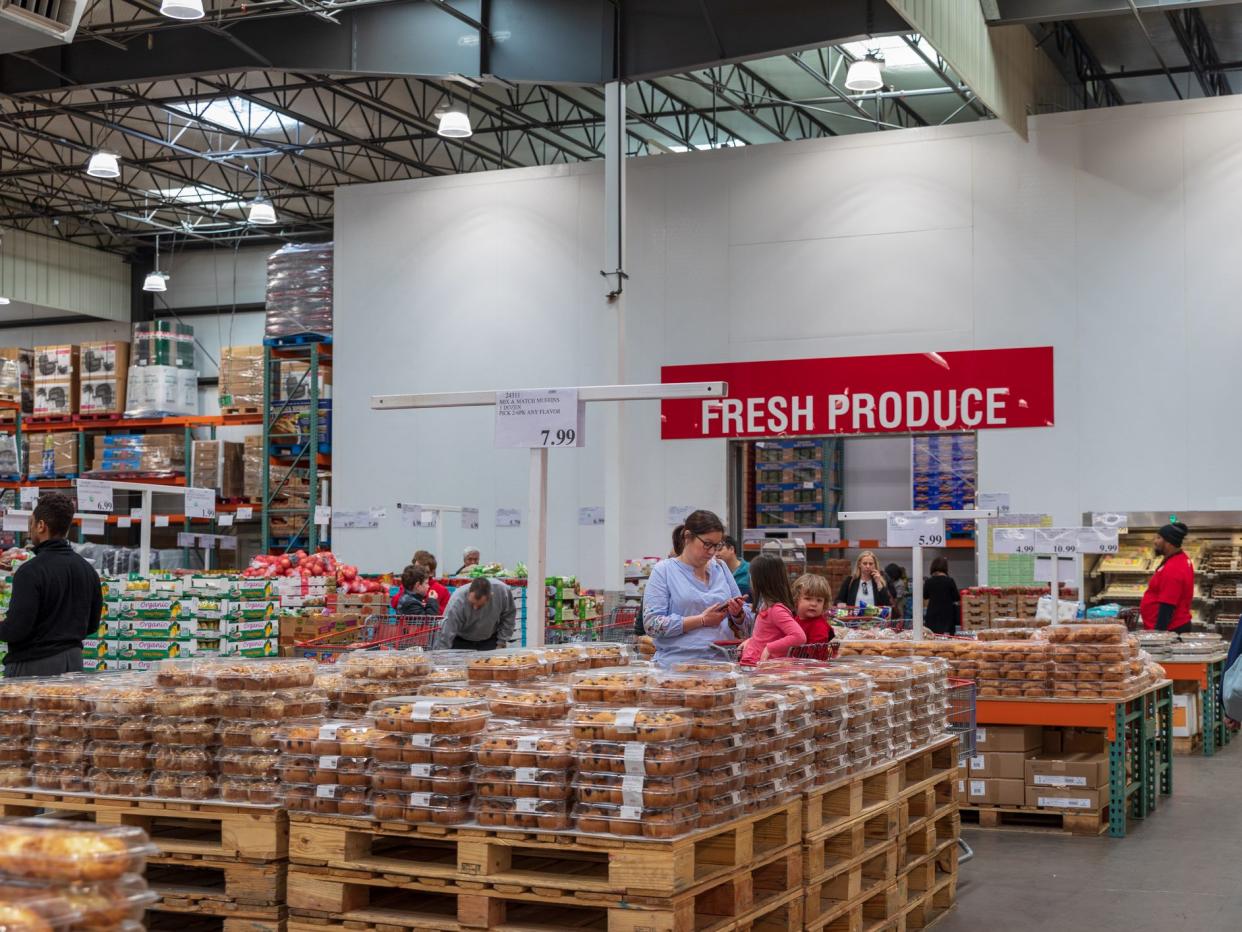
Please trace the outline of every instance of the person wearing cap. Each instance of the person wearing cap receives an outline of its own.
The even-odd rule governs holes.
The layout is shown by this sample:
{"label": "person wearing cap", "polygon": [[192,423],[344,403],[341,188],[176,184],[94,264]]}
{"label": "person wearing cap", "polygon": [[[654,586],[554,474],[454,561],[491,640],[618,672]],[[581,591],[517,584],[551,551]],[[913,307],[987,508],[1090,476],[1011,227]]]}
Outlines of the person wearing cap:
{"label": "person wearing cap", "polygon": [[1185,524],[1176,521],[1162,527],[1157,531],[1153,546],[1155,554],[1162,558],[1149,583],[1140,603],[1140,612],[1145,630],[1178,631],[1188,626],[1191,620],[1190,607],[1194,590],[1194,570],[1188,557],[1182,549],[1182,543],[1189,530]]}
{"label": "person wearing cap", "polygon": [[470,567],[478,565],[480,561],[480,552],[478,548],[471,546],[467,546],[463,551],[463,565],[454,573],[454,577],[461,577],[464,572]]}

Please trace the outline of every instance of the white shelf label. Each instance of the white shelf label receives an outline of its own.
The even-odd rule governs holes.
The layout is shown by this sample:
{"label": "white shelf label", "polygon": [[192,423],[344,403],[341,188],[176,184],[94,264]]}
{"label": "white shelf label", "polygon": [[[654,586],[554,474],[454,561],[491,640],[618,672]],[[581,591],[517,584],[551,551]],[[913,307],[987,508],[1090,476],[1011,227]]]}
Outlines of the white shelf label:
{"label": "white shelf label", "polygon": [[77,486],[78,507],[80,511],[111,514],[114,510],[113,489],[111,484],[103,481],[84,479],[78,479]]}
{"label": "white shelf label", "polygon": [[495,409],[495,447],[500,448],[534,448],[582,446],[583,406],[579,405],[577,389],[553,389],[497,392]]}
{"label": "white shelf label", "polygon": [[999,515],[1009,513],[1011,506],[1011,496],[1009,492],[979,492],[976,497],[976,507],[984,510],[995,509]]}
{"label": "white shelf label", "polygon": [[1128,529],[1128,516],[1124,513],[1100,513],[1092,512],[1092,527],[1110,530],[1124,534]]}
{"label": "white shelf label", "polygon": [[185,515],[189,518],[211,518],[215,516],[216,497],[213,489],[203,489],[190,487],[185,490]]}
{"label": "white shelf label", "polygon": [[1077,528],[1037,528],[1035,534],[1036,553],[1061,556],[1070,556],[1078,553],[1079,534],[1081,529]]}
{"label": "white shelf label", "polygon": [[36,486],[34,487],[24,486],[19,488],[19,504],[22,509],[33,509],[38,503],[41,490]]}
{"label": "white shelf label", "polygon": [[466,530],[477,530],[479,527],[479,508],[463,508],[460,515],[461,529]]}
{"label": "white shelf label", "polygon": [[253,508],[248,506],[239,506],[236,511],[236,518],[240,521],[253,519]]}
{"label": "white shelf label", "polygon": [[117,528],[130,528],[133,524],[133,519],[128,516],[117,516]]}
{"label": "white shelf label", "polygon": [[169,527],[170,519],[168,515],[156,515],[153,519],[153,526],[159,528],[165,528]]}
{"label": "white shelf label", "polygon": [[235,515],[229,513],[220,513],[217,518],[219,526],[224,527],[234,526]]}
{"label": "white shelf label", "polygon": [[1080,553],[1091,554],[1116,554],[1119,549],[1119,534],[1117,530],[1092,527],[1080,529],[1078,537],[1078,549]]}
{"label": "white shelf label", "polygon": [[499,528],[502,527],[513,528],[521,526],[521,513],[520,509],[498,508],[495,515],[495,526]]}
{"label": "white shelf label", "polygon": [[[314,515],[314,523],[318,526],[325,527],[331,524],[332,520],[332,510],[331,506],[325,505],[316,505]],[[241,510],[239,508],[239,517]]]}
{"label": "white shelf label", "polygon": [[934,514],[915,512],[892,512],[887,516],[886,542],[889,547],[942,547],[945,542],[944,518]]}
{"label": "white shelf label", "polygon": [[992,552],[999,554],[1034,554],[1036,550],[1034,529],[1022,528],[1002,528],[993,529],[993,537]]}
{"label": "white shelf label", "polygon": [[605,509],[601,506],[588,506],[578,508],[578,524],[585,527],[602,526],[605,522]]}

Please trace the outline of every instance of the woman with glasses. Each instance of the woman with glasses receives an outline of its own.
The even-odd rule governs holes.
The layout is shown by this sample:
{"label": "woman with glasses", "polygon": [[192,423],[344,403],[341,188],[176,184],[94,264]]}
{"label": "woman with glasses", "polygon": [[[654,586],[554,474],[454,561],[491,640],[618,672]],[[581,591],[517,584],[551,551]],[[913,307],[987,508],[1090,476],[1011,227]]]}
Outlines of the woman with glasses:
{"label": "woman with glasses", "polygon": [[673,556],[656,565],[646,585],[643,602],[644,630],[656,641],[656,663],[665,667],[683,661],[725,658],[713,645],[715,641],[739,638],[747,627],[749,610],[728,567],[715,557],[722,547],[725,536],[723,524],[713,512],[698,509],[673,531]]}

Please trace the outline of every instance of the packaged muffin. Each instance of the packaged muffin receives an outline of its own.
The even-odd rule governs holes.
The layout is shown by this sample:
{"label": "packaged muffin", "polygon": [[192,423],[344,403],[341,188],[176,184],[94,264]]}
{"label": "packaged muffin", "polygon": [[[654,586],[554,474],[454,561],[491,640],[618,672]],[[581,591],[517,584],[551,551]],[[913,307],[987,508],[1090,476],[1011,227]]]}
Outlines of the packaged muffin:
{"label": "packaged muffin", "polygon": [[572,765],[577,742],[572,738],[567,727],[550,728],[532,727],[521,723],[506,727],[501,731],[485,733],[474,738],[473,749],[480,767],[533,767],[552,770],[565,770]]}
{"label": "packaged muffin", "polygon": [[601,773],[660,776],[675,776],[694,772],[700,765],[700,745],[692,741],[679,740],[670,742],[628,742],[602,741],[580,742],[577,749],[578,766],[580,770]]}
{"label": "packaged muffin", "polygon": [[88,772],[86,779],[89,792],[102,796],[141,797],[148,794],[150,776],[147,770],[116,770],[94,769]]}
{"label": "packaged muffin", "polygon": [[379,820],[404,821],[416,824],[430,824],[453,825],[469,821],[471,796],[467,795],[457,796],[424,792],[409,793],[388,791],[372,791],[370,805],[373,817]]}
{"label": "packaged muffin", "polygon": [[339,664],[343,672],[348,676],[376,680],[410,680],[425,677],[431,669],[431,661],[421,648],[386,651],[358,651],[349,653]]}
{"label": "packaged muffin", "polygon": [[310,785],[294,784],[286,784],[282,786],[281,801],[284,807],[292,811],[310,812],[324,815],[363,816],[368,812],[367,791],[365,787],[327,784]]}
{"label": "packaged muffin", "polygon": [[700,769],[706,770],[725,764],[739,762],[745,757],[747,749],[745,736],[738,734],[731,734],[726,736],[706,741],[698,742],[700,755],[699,764]]}
{"label": "packaged muffin", "polygon": [[590,660],[588,652],[582,645],[557,645],[543,648],[544,657],[548,667],[548,673],[553,675],[560,674],[570,674],[588,667]]}
{"label": "packaged muffin", "polygon": [[150,792],[154,798],[171,799],[203,800],[215,798],[218,794],[218,779],[211,773],[169,772],[156,771],[151,775]]}
{"label": "packaged muffin", "polygon": [[153,769],[158,772],[195,773],[209,773],[214,771],[214,752],[202,746],[157,746],[153,748],[150,757]]}
{"label": "packaged muffin", "polygon": [[579,802],[574,808],[572,813],[577,830],[585,832],[610,834],[623,836],[668,839],[683,835],[697,827],[700,814],[699,804],[693,803],[673,808],[656,809],[607,803],[587,803]]}
{"label": "packaged muffin", "polygon": [[380,731],[410,733],[455,734],[475,734],[484,730],[491,715],[486,701],[470,699],[434,698],[404,696],[381,700],[371,704],[370,713]]}
{"label": "packaged muffin", "polygon": [[475,790],[480,797],[536,798],[565,801],[572,797],[572,772],[536,768],[512,767],[487,768],[476,767],[471,775]]}
{"label": "packaged muffin", "polygon": [[85,724],[86,736],[88,740],[103,741],[119,741],[129,743],[144,743],[150,738],[146,716],[129,717],[108,713],[94,713],[86,717]]}
{"label": "packaged muffin", "polygon": [[535,678],[546,673],[546,662],[540,652],[534,650],[517,648],[481,652],[467,662],[467,679],[471,682],[493,682],[500,683],[519,682]]}
{"label": "packaged muffin", "polygon": [[669,707],[612,707],[576,705],[571,710],[567,718],[574,736],[580,740],[667,742],[690,737],[692,722],[688,709]]}
{"label": "packaged muffin", "polygon": [[216,736],[221,746],[230,749],[269,750],[279,750],[278,736],[285,726],[276,723],[245,721],[236,722],[220,721],[216,729]]}
{"label": "packaged muffin", "polygon": [[647,670],[625,667],[587,669],[574,674],[570,678],[570,686],[574,703],[627,706],[639,705],[643,702],[650,675]]}
{"label": "packaged muffin", "polygon": [[279,755],[277,751],[230,748],[221,750],[217,755],[217,765],[221,774],[227,776],[268,777],[275,775]]}
{"label": "packaged muffin", "polygon": [[136,827],[61,820],[35,817],[0,823],[0,871],[11,876],[37,878],[69,883],[112,880],[128,873],[141,873],[145,868],[146,858],[158,853],[158,848],[149,842],[144,831]]}
{"label": "packaged muffin", "polygon": [[484,683],[469,683],[463,680],[456,681],[432,682],[422,684],[414,694],[421,697],[444,698],[461,698],[486,700],[490,686]]}
{"label": "packaged muffin", "polygon": [[208,688],[183,688],[168,691],[151,710],[152,714],[162,717],[176,719],[213,718],[218,716],[217,694],[215,690]]}
{"label": "packaged muffin", "polygon": [[510,686],[496,685],[488,688],[486,698],[491,712],[495,717],[535,722],[552,721],[562,719],[568,711],[570,704],[570,691],[568,687],[533,681],[523,686]]}
{"label": "packaged muffin", "polygon": [[595,668],[630,665],[634,658],[630,645],[617,642],[595,642],[581,645],[586,654],[587,662],[591,668]]}
{"label": "packaged muffin", "polygon": [[30,786],[40,789],[69,792],[87,792],[86,771],[84,765],[69,766],[52,764],[35,764],[30,769]]}
{"label": "packaged muffin", "polygon": [[148,907],[159,901],[159,895],[149,888],[144,878],[136,874],[127,874],[114,880],[88,884],[75,884],[62,888],[60,892],[79,916],[73,926],[74,932],[122,932],[131,923],[137,923],[140,929],[144,913]]}
{"label": "packaged muffin", "polygon": [[707,799],[700,798],[700,818],[697,827],[702,828],[713,827],[740,817],[745,814],[745,803],[746,797],[743,791],[735,790],[716,795]]}
{"label": "packaged muffin", "polygon": [[222,801],[255,805],[275,805],[278,801],[281,785],[279,780],[263,777],[241,776],[222,776],[219,782],[220,797]]}
{"label": "packaged muffin", "polygon": [[148,729],[152,742],[157,745],[170,745],[208,747],[217,743],[216,732],[218,721],[214,719],[154,718],[148,722]]}
{"label": "packaged muffin", "polygon": [[467,766],[451,766],[428,763],[412,764],[375,762],[370,765],[370,784],[374,790],[392,790],[410,792],[426,792],[450,795],[466,795],[472,791],[471,768]]}
{"label": "packaged muffin", "polygon": [[87,745],[87,757],[92,766],[107,770],[146,770],[149,759],[149,747],[144,744],[130,744],[122,742],[92,742]]}
{"label": "packaged muffin", "polygon": [[368,755],[376,761],[387,763],[421,764],[428,763],[452,766],[460,766],[472,763],[474,759],[473,744],[479,737],[472,734],[422,734],[388,733],[375,731],[368,741]]}
{"label": "packaged muffin", "polygon": [[295,722],[285,727],[278,735],[277,742],[281,749],[292,754],[336,755],[360,757],[367,756],[367,747],[379,733],[370,719],[334,719],[326,721]]}
{"label": "packaged muffin", "polygon": [[35,711],[29,715],[30,732],[34,738],[50,738],[62,740],[81,741],[86,738],[86,725],[83,716],[77,713]]}
{"label": "packaged muffin", "polygon": [[736,673],[712,672],[657,672],[652,675],[648,688],[649,701],[654,705],[669,706],[680,706],[695,710],[704,710],[725,707],[732,707],[739,692],[739,678]]}
{"label": "packaged muffin", "polygon": [[700,771],[697,778],[698,786],[698,797],[701,802],[709,800],[730,792],[741,791],[745,786],[745,768],[743,764],[736,763],[722,765],[708,770]]}
{"label": "packaged muffin", "polygon": [[24,713],[10,714],[0,713],[0,740],[15,738],[25,738],[31,736],[31,720],[29,715]]}
{"label": "packaged muffin", "polygon": [[691,737],[697,741],[708,742],[749,730],[742,716],[740,704],[709,709],[692,710],[691,714],[692,722]]}
{"label": "packaged muffin", "polygon": [[[82,765],[86,760],[86,745],[81,741],[70,741],[48,738],[37,738],[30,741],[30,755],[35,764],[70,766]],[[0,762],[19,762],[25,759],[25,749],[18,750],[10,743],[0,744]]]}
{"label": "packaged muffin", "polygon": [[512,798],[479,796],[472,802],[472,810],[476,821],[483,826],[557,831],[569,829],[573,825],[568,802],[564,800],[527,797]]}
{"label": "packaged muffin", "polygon": [[23,788],[31,785],[30,770],[26,765],[0,765],[0,788],[12,789],[17,788]]}

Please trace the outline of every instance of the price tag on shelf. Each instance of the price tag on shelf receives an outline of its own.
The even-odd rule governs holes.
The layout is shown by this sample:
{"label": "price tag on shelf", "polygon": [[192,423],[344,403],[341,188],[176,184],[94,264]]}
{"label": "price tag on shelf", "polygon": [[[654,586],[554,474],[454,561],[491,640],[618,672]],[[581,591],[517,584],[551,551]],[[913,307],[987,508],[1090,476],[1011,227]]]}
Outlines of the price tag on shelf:
{"label": "price tag on shelf", "polygon": [[215,516],[215,507],[216,501],[214,489],[203,489],[190,487],[185,490],[185,515],[189,518],[210,518]]}
{"label": "price tag on shelf", "polygon": [[333,510],[331,516],[332,528],[341,529],[374,528],[379,527],[379,519],[368,510],[352,511]]}
{"label": "price tag on shelf", "polygon": [[602,526],[605,522],[605,509],[601,506],[588,506],[578,508],[578,522],[579,526],[589,527],[594,526]]}
{"label": "price tag on shelf", "polygon": [[889,547],[942,547],[945,541],[944,519],[932,513],[910,512],[890,512],[887,517],[886,542]]}
{"label": "price tag on shelf", "polygon": [[144,514],[142,507],[135,507],[130,509],[130,516],[132,520],[139,521],[143,520]]}
{"label": "price tag on shelf", "polygon": [[22,509],[33,509],[38,503],[41,490],[36,486],[24,486],[19,488],[19,503]]}
{"label": "price tag on shelf", "polygon": [[[1079,574],[1079,558],[1075,555],[1054,557],[1040,555],[1035,560],[1033,579],[1037,582],[1051,582],[1053,564],[1056,559],[1056,569],[1059,591],[1067,585],[1075,585]],[[1065,598],[1063,591],[1060,597]]]}
{"label": "price tag on shelf", "polygon": [[239,506],[236,511],[236,519],[239,521],[252,520],[254,515],[253,508],[249,506]]}
{"label": "price tag on shelf", "polygon": [[17,532],[26,533],[29,529],[29,519],[31,512],[14,510],[8,512],[3,516],[2,529],[7,532]]}
{"label": "price tag on shelf", "polygon": [[237,551],[237,536],[224,536],[219,539],[219,545],[222,550],[228,550]]}
{"label": "price tag on shelf", "polygon": [[552,389],[497,392],[495,408],[495,447],[502,448],[576,447],[583,445],[584,407],[579,404],[577,389]]}
{"label": "price tag on shelf", "polygon": [[219,526],[224,527],[234,526],[234,515],[229,513],[220,513],[217,518]]}
{"label": "price tag on shelf", "polygon": [[502,527],[513,528],[521,526],[521,513],[520,509],[496,508],[495,526],[499,528]]}
{"label": "price tag on shelf", "polygon": [[1009,513],[1011,506],[1011,495],[1007,492],[979,492],[976,497],[976,507],[980,509],[995,509],[998,515]]}
{"label": "price tag on shelf", "polygon": [[1028,528],[1006,528],[1002,527],[993,529],[992,552],[999,554],[1032,554],[1036,553],[1035,534],[1034,529]]}
{"label": "price tag on shelf", "polygon": [[111,484],[103,481],[84,479],[78,479],[77,486],[78,507],[80,511],[110,514],[114,511],[113,488]]}
{"label": "price tag on shelf", "polygon": [[165,528],[169,527],[170,519],[168,515],[155,515],[153,518],[153,526],[157,528]]}
{"label": "price tag on shelf", "polygon": [[1036,528],[1035,533],[1036,552],[1042,554],[1053,554],[1061,556],[1073,555],[1078,553],[1080,528]]}
{"label": "price tag on shelf", "polygon": [[463,508],[461,512],[461,529],[466,530],[477,530],[479,527],[479,508]]}
{"label": "price tag on shelf", "polygon": [[84,536],[92,536],[97,537],[104,536],[106,532],[106,516],[84,515],[82,518],[82,529]]}
{"label": "price tag on shelf", "polygon": [[1078,552],[1086,554],[1116,554],[1119,549],[1119,535],[1117,530],[1092,527],[1080,529],[1078,537]]}
{"label": "price tag on shelf", "polygon": [[130,528],[133,524],[133,519],[128,516],[117,516],[117,528]]}
{"label": "price tag on shelf", "polygon": [[330,526],[332,519],[332,508],[328,505],[316,505],[314,515],[314,521],[317,526],[323,527]]}
{"label": "price tag on shelf", "polygon": [[1120,533],[1125,533],[1128,529],[1128,515],[1124,513],[1102,513],[1092,512],[1092,527],[1110,530]]}
{"label": "price tag on shelf", "polygon": [[694,506],[686,505],[670,505],[667,509],[667,522],[669,527],[676,527],[684,523],[689,514],[695,510]]}
{"label": "price tag on shelf", "polygon": [[177,535],[177,547],[192,548],[196,546],[196,536],[191,533],[179,532]]}

